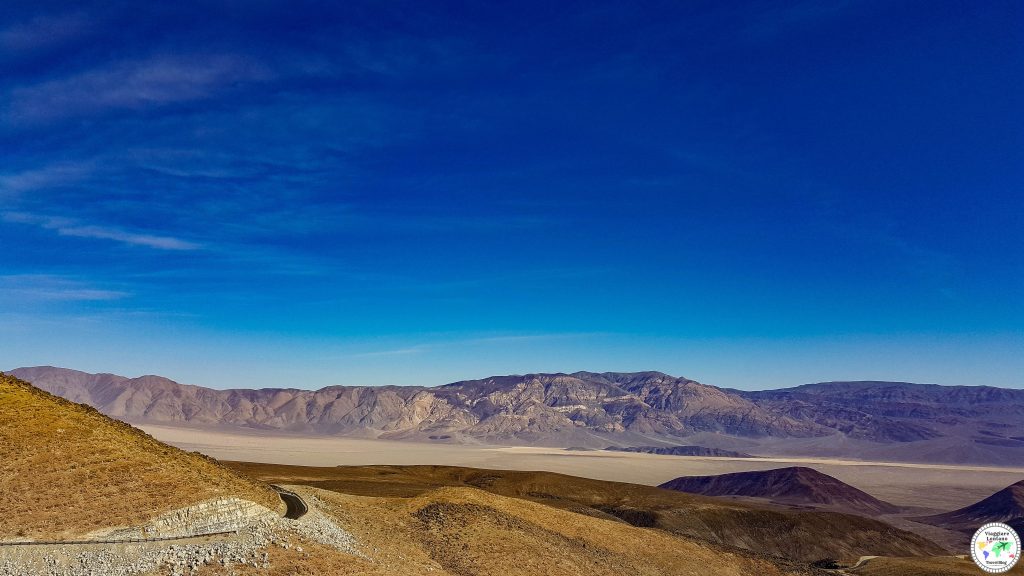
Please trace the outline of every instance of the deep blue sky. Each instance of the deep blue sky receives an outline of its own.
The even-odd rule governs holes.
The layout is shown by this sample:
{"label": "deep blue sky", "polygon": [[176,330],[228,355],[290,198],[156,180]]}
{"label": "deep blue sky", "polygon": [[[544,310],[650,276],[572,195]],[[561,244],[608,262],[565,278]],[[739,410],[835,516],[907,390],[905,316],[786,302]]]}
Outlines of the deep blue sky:
{"label": "deep blue sky", "polygon": [[15,0],[0,10],[0,369],[43,363],[136,376],[147,372],[214,387],[352,384],[434,384],[507,372],[656,369],[723,386],[766,388],[823,380],[873,378],[1024,387],[1024,10],[1020,2],[517,2],[513,3],[363,2],[46,3]]}

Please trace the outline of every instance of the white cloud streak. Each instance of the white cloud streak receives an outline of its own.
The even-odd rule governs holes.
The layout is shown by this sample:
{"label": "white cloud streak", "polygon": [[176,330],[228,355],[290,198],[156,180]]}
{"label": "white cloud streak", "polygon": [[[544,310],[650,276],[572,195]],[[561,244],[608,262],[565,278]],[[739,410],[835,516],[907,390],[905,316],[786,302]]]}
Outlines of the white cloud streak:
{"label": "white cloud streak", "polygon": [[48,15],[17,23],[0,30],[0,47],[13,52],[30,52],[60,45],[70,40],[86,35],[93,27],[93,22],[83,13],[67,13],[53,16]]}
{"label": "white cloud streak", "polygon": [[115,227],[84,224],[69,218],[44,216],[20,212],[5,212],[0,217],[6,222],[34,225],[47,230],[51,230],[62,236],[109,240],[129,245],[146,247],[164,250],[196,250],[203,248],[201,244],[169,236],[164,236],[130,231]]}
{"label": "white cloud streak", "polygon": [[201,100],[212,96],[221,90],[238,83],[268,80],[273,76],[265,66],[240,56],[223,54],[192,57],[162,55],[140,60],[128,60],[81,72],[72,75],[14,89],[8,96],[8,117],[15,121],[28,122],[41,122],[119,110],[138,110],[174,103]]}
{"label": "white cloud streak", "polygon": [[92,174],[94,170],[93,164],[88,162],[61,162],[48,165],[43,167],[0,175],[0,194],[16,195],[21,193],[79,182]]}
{"label": "white cloud streak", "polygon": [[17,274],[0,276],[0,294],[8,299],[44,301],[107,301],[118,300],[130,297],[131,293],[125,291],[104,289],[85,284],[75,279],[61,276],[29,274]]}

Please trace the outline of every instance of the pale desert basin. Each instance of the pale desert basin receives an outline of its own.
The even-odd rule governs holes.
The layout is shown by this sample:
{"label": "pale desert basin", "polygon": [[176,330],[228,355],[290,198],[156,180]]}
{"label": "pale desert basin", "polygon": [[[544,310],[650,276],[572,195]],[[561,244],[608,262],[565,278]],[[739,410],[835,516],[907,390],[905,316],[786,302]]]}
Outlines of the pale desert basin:
{"label": "pale desert basin", "polygon": [[633,453],[569,450],[557,448],[437,444],[340,437],[331,437],[242,430],[219,430],[153,425],[138,426],[160,440],[187,450],[200,452],[219,459],[295,465],[322,466],[389,464],[396,465],[445,465],[512,470],[541,470],[597,479],[656,485],[683,475],[708,475],[800,465],[812,467],[895,505],[945,511],[971,504],[1024,478],[1024,467],[967,466],[813,458],[736,458],[673,456]]}

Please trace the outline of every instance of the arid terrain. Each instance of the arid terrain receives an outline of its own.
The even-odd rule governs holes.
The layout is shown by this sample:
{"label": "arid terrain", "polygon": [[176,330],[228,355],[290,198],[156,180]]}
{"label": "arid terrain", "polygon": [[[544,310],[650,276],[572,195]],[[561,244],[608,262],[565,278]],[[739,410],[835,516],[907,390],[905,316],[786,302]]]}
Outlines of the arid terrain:
{"label": "arid terrain", "polygon": [[1007,524],[1020,533],[1024,531],[1024,479],[999,491],[976,503],[951,511],[934,515],[910,518],[915,522],[935,526],[958,534],[959,538],[951,540],[958,546],[968,545],[972,534],[980,525],[990,522],[1001,522]]}
{"label": "arid terrain", "polygon": [[[0,540],[148,538],[169,535],[173,540],[136,543],[0,546],[0,574],[44,573],[48,566],[63,566],[73,574],[118,568],[116,574],[159,574],[187,569],[189,574],[536,574],[703,574],[713,564],[716,574],[823,574],[834,565],[854,574],[955,574],[964,564],[949,555],[961,550],[964,528],[946,520],[977,511],[1008,518],[1019,511],[1015,484],[1024,474],[1023,468],[803,458],[680,456],[647,446],[631,451],[404,442],[234,427],[145,425],[143,431],[4,375],[0,405],[3,504],[9,511],[0,524]],[[309,503],[310,513],[296,522],[281,518],[285,505],[269,484],[296,491]],[[670,481],[687,490],[717,495],[696,495],[655,487]],[[510,568],[508,558],[523,559]]]}
{"label": "arid terrain", "polygon": [[707,475],[795,466],[810,466],[892,504],[934,511],[947,511],[972,504],[1024,478],[1024,467],[966,466],[812,458],[737,458],[693,457],[605,451],[586,451],[539,447],[471,446],[328,437],[251,431],[143,425],[143,429],[164,442],[190,450],[196,450],[223,460],[256,461],[278,464],[320,466],[393,464],[398,465],[444,465],[513,470],[541,470],[598,479],[656,486],[683,475]]}
{"label": "arid terrain", "polygon": [[[812,530],[812,538],[797,536],[787,541],[785,529],[774,521],[779,510],[691,497],[653,488],[582,479],[547,473],[513,472],[437,466],[349,466],[323,468],[230,462],[229,467],[268,481],[295,482],[344,495],[369,497],[376,496],[414,499],[440,490],[470,487],[509,497],[528,500],[580,514],[613,516],[621,521],[691,538],[695,529],[700,540],[727,539],[734,545],[756,548],[779,557],[798,557],[802,554],[813,555],[821,551],[802,548],[812,541],[827,541],[828,530]],[[980,573],[972,561],[950,555],[908,557],[867,555],[844,558],[841,550],[856,530],[844,524],[839,531],[841,544],[833,547],[836,570],[812,570],[816,575],[841,574],[860,574],[890,576],[923,576],[970,575]],[[1009,574],[1024,574],[1024,567],[1016,566]],[[834,522],[846,516],[824,514]],[[717,574],[716,569],[705,567],[703,574]],[[809,526],[793,528],[797,534]],[[757,535],[753,541],[743,539],[753,534]],[[746,510],[744,515],[731,515],[740,510]]]}
{"label": "arid terrain", "polygon": [[125,424],[99,414],[93,409],[58,398],[0,373],[0,511],[0,540],[62,538],[79,536],[101,528],[134,525],[165,512],[221,496],[236,496],[277,511],[282,505],[279,497],[265,485],[227,470],[208,457],[170,447]]}
{"label": "arid terrain", "polygon": [[[260,461],[278,464],[324,466],[407,465],[444,465],[502,470],[546,471],[603,480],[656,486],[682,476],[703,476],[793,467],[810,467],[898,508],[899,512],[879,517],[889,524],[916,533],[954,551],[964,551],[964,535],[960,530],[913,520],[972,505],[1024,478],[1024,468],[948,465],[805,458],[732,458],[679,456],[624,452],[545,448],[466,446],[280,434],[268,435],[243,431],[229,432],[146,425],[145,429],[156,437],[189,450],[197,450],[225,460]],[[818,508],[876,517],[877,511],[850,506],[830,506],[810,501],[782,503],[778,498],[727,496],[729,500],[757,505],[801,509]]]}
{"label": "arid terrain", "polygon": [[660,485],[660,487],[681,492],[711,496],[742,496],[766,499],[774,503],[821,507],[869,516],[881,514],[892,514],[899,511],[899,507],[880,500],[862,491],[809,467],[787,467],[763,471],[740,472],[709,476],[682,476]]}
{"label": "arid terrain", "polygon": [[[317,468],[244,463],[230,463],[236,470],[270,482],[297,483],[349,494],[412,497],[443,487],[474,488],[503,496],[525,499],[581,514],[623,521],[639,527],[655,528],[678,535],[795,561],[810,562],[831,556],[856,559],[872,550],[881,555],[931,555],[944,553],[941,548],[925,539],[864,517],[828,512],[782,509],[691,495],[653,487],[588,479],[544,472],[505,471],[443,466],[384,466]],[[815,534],[817,538],[804,538],[808,534]]]}
{"label": "arid terrain", "polygon": [[503,375],[439,386],[332,386],[315,391],[289,387],[220,390],[181,384],[158,375],[129,378],[112,374],[91,374],[52,366],[14,369],[11,373],[65,398],[92,405],[105,414],[134,424],[216,427],[446,444],[605,448],[694,446],[698,449],[735,451],[756,456],[860,459],[864,460],[998,466],[1011,465],[1024,457],[1024,391],[981,386],[942,386],[895,382],[834,382],[757,392],[725,389],[658,372]]}
{"label": "arid terrain", "polygon": [[[0,384],[4,503],[9,512],[0,526],[0,541],[70,539],[89,541],[63,544],[0,546],[0,574],[238,575],[357,574],[525,575],[530,574],[684,574],[767,575],[836,573],[815,566],[835,562],[855,573],[884,574],[894,566],[926,566],[913,574],[937,575],[955,559],[927,537],[863,516],[680,493],[655,487],[553,473],[442,466],[344,466],[316,467],[218,461],[171,447],[131,427],[5,376]],[[541,458],[572,463],[575,457],[627,467],[662,462],[663,471],[688,466],[752,462],[749,458],[724,459],[598,451],[474,447],[347,439],[350,459],[435,459],[443,455],[473,459]],[[209,431],[170,429],[201,436],[213,446],[227,438],[247,440],[223,448],[234,455],[264,444],[270,455],[292,451],[295,458],[325,457],[338,439],[214,434]],[[309,511],[297,519],[282,518],[284,506],[269,484],[296,492]],[[120,538],[170,538],[127,544]],[[307,441],[312,452],[294,452]],[[832,463],[852,470],[864,466]]]}
{"label": "arid terrain", "polygon": [[[225,468],[211,459],[166,446],[131,427],[101,415],[89,408],[60,399],[11,377],[0,375],[0,426],[4,519],[0,530],[0,574],[7,576],[34,574],[382,574],[652,574],[698,574],[710,564],[721,574],[802,574],[810,570],[801,564],[637,527],[605,514],[595,517],[468,487],[442,487],[411,497],[355,496],[292,485],[309,509],[297,520],[280,518],[284,504],[266,483]],[[929,550],[908,534],[909,544]],[[33,545],[32,541],[74,541]]]}

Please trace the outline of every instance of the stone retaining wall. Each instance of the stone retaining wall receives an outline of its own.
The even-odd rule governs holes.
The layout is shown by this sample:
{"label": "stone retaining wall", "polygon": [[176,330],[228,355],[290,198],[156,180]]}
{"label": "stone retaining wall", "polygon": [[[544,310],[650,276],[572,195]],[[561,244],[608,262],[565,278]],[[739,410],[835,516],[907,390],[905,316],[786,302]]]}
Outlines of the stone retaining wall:
{"label": "stone retaining wall", "polygon": [[101,534],[92,534],[95,539],[132,539],[182,537],[240,530],[262,519],[273,519],[277,517],[276,513],[256,503],[232,497],[225,497],[208,500],[191,506],[166,513],[151,520],[145,525],[118,529]]}

